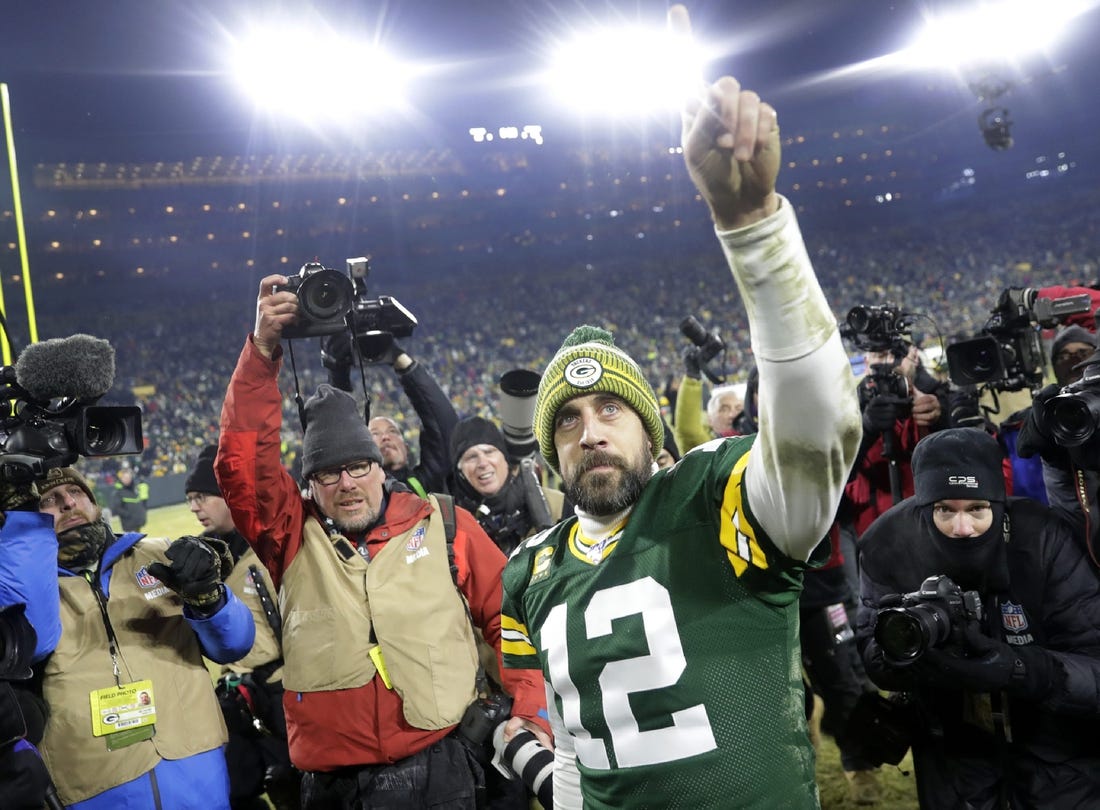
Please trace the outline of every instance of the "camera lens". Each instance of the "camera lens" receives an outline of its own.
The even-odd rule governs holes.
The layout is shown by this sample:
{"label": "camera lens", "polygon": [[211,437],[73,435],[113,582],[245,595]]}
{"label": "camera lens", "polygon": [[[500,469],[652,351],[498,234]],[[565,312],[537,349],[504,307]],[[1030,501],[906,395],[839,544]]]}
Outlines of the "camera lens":
{"label": "camera lens", "polygon": [[929,648],[939,645],[948,637],[951,626],[951,616],[944,607],[933,603],[926,602],[908,607],[888,608],[878,614],[874,635],[885,656],[892,661],[900,663],[915,661]]}
{"label": "camera lens", "polygon": [[698,320],[693,316],[688,316],[680,323],[680,329],[683,335],[688,338],[691,342],[697,346],[703,346],[708,341],[708,334],[706,330]]}
{"label": "camera lens", "polygon": [[349,310],[352,302],[353,292],[350,280],[333,270],[324,269],[310,276],[303,281],[298,291],[299,306],[308,319],[316,321],[329,320]]}
{"label": "camera lens", "polygon": [[1071,393],[1061,394],[1049,400],[1045,405],[1045,415],[1055,442],[1064,447],[1076,447],[1088,441],[1095,433],[1100,416],[1100,394],[1088,390]]}
{"label": "camera lens", "polygon": [[854,332],[861,333],[866,333],[871,325],[872,317],[872,312],[867,306],[854,306],[848,313],[846,319],[847,323]]}
{"label": "camera lens", "polygon": [[103,456],[134,453],[140,452],[143,448],[140,417],[140,409],[135,406],[90,406],[85,408],[77,423],[78,437],[78,445],[76,449],[82,456]]}

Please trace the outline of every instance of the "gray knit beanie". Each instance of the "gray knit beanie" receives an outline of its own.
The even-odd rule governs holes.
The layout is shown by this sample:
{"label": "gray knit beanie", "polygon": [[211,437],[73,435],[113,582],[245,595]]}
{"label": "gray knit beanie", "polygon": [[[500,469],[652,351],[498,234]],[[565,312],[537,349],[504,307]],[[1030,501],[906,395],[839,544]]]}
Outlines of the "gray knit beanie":
{"label": "gray knit beanie", "polygon": [[309,478],[315,471],[338,467],[355,461],[370,460],[380,465],[383,461],[378,447],[373,439],[353,397],[349,394],[327,384],[321,384],[315,395],[309,398],[304,405],[306,423],[303,442],[302,469],[302,478]]}

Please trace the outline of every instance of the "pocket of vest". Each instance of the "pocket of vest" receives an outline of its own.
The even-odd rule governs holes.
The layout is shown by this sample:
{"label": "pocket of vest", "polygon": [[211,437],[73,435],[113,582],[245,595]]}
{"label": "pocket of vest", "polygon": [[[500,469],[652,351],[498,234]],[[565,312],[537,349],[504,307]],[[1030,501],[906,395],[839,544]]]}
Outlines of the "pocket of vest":
{"label": "pocket of vest", "polygon": [[284,666],[282,683],[287,691],[306,692],[360,687],[373,677],[374,669],[369,657],[369,626],[367,622],[358,627],[340,619],[337,611],[329,606],[306,610],[291,610],[284,616],[283,635]]}

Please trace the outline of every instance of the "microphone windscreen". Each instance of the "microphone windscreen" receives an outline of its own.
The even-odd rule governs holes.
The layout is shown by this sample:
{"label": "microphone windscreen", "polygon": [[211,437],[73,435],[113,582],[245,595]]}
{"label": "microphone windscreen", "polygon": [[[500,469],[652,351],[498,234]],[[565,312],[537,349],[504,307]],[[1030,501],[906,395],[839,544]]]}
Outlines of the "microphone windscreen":
{"label": "microphone windscreen", "polygon": [[115,351],[107,341],[84,334],[76,334],[69,337],[52,339],[27,346],[21,353],[15,364],[16,381],[34,400],[47,401],[56,397],[71,397],[79,399],[95,399],[104,395],[113,385],[115,370]]}

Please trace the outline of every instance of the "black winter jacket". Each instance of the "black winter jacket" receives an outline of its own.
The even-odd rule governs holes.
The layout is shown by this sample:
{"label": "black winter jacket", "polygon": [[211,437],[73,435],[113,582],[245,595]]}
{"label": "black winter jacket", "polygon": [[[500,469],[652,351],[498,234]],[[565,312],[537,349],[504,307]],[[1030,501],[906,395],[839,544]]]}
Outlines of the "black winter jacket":
{"label": "black winter jacket", "polygon": [[[1010,498],[1004,510],[1006,531],[996,521],[983,560],[965,559],[977,544],[972,540],[952,540],[936,533],[930,524],[930,506],[918,507],[911,497],[879,516],[859,541],[861,586],[856,638],[870,676],[881,688],[909,693],[915,698],[923,731],[912,743],[922,808],[975,807],[1050,808],[1100,807],[1100,578],[1071,529],[1048,508],[1028,499]],[[892,666],[885,660],[873,634],[880,603],[886,595],[913,593],[925,578],[947,572],[961,587],[981,592],[985,618],[982,629],[989,636],[1015,645],[1037,645],[1053,658],[1053,687],[1045,700],[1029,701],[1005,695],[974,695],[961,689],[930,688],[912,668]],[[983,705],[995,709],[1005,700],[1009,734],[996,724],[974,724],[972,710]]]}

